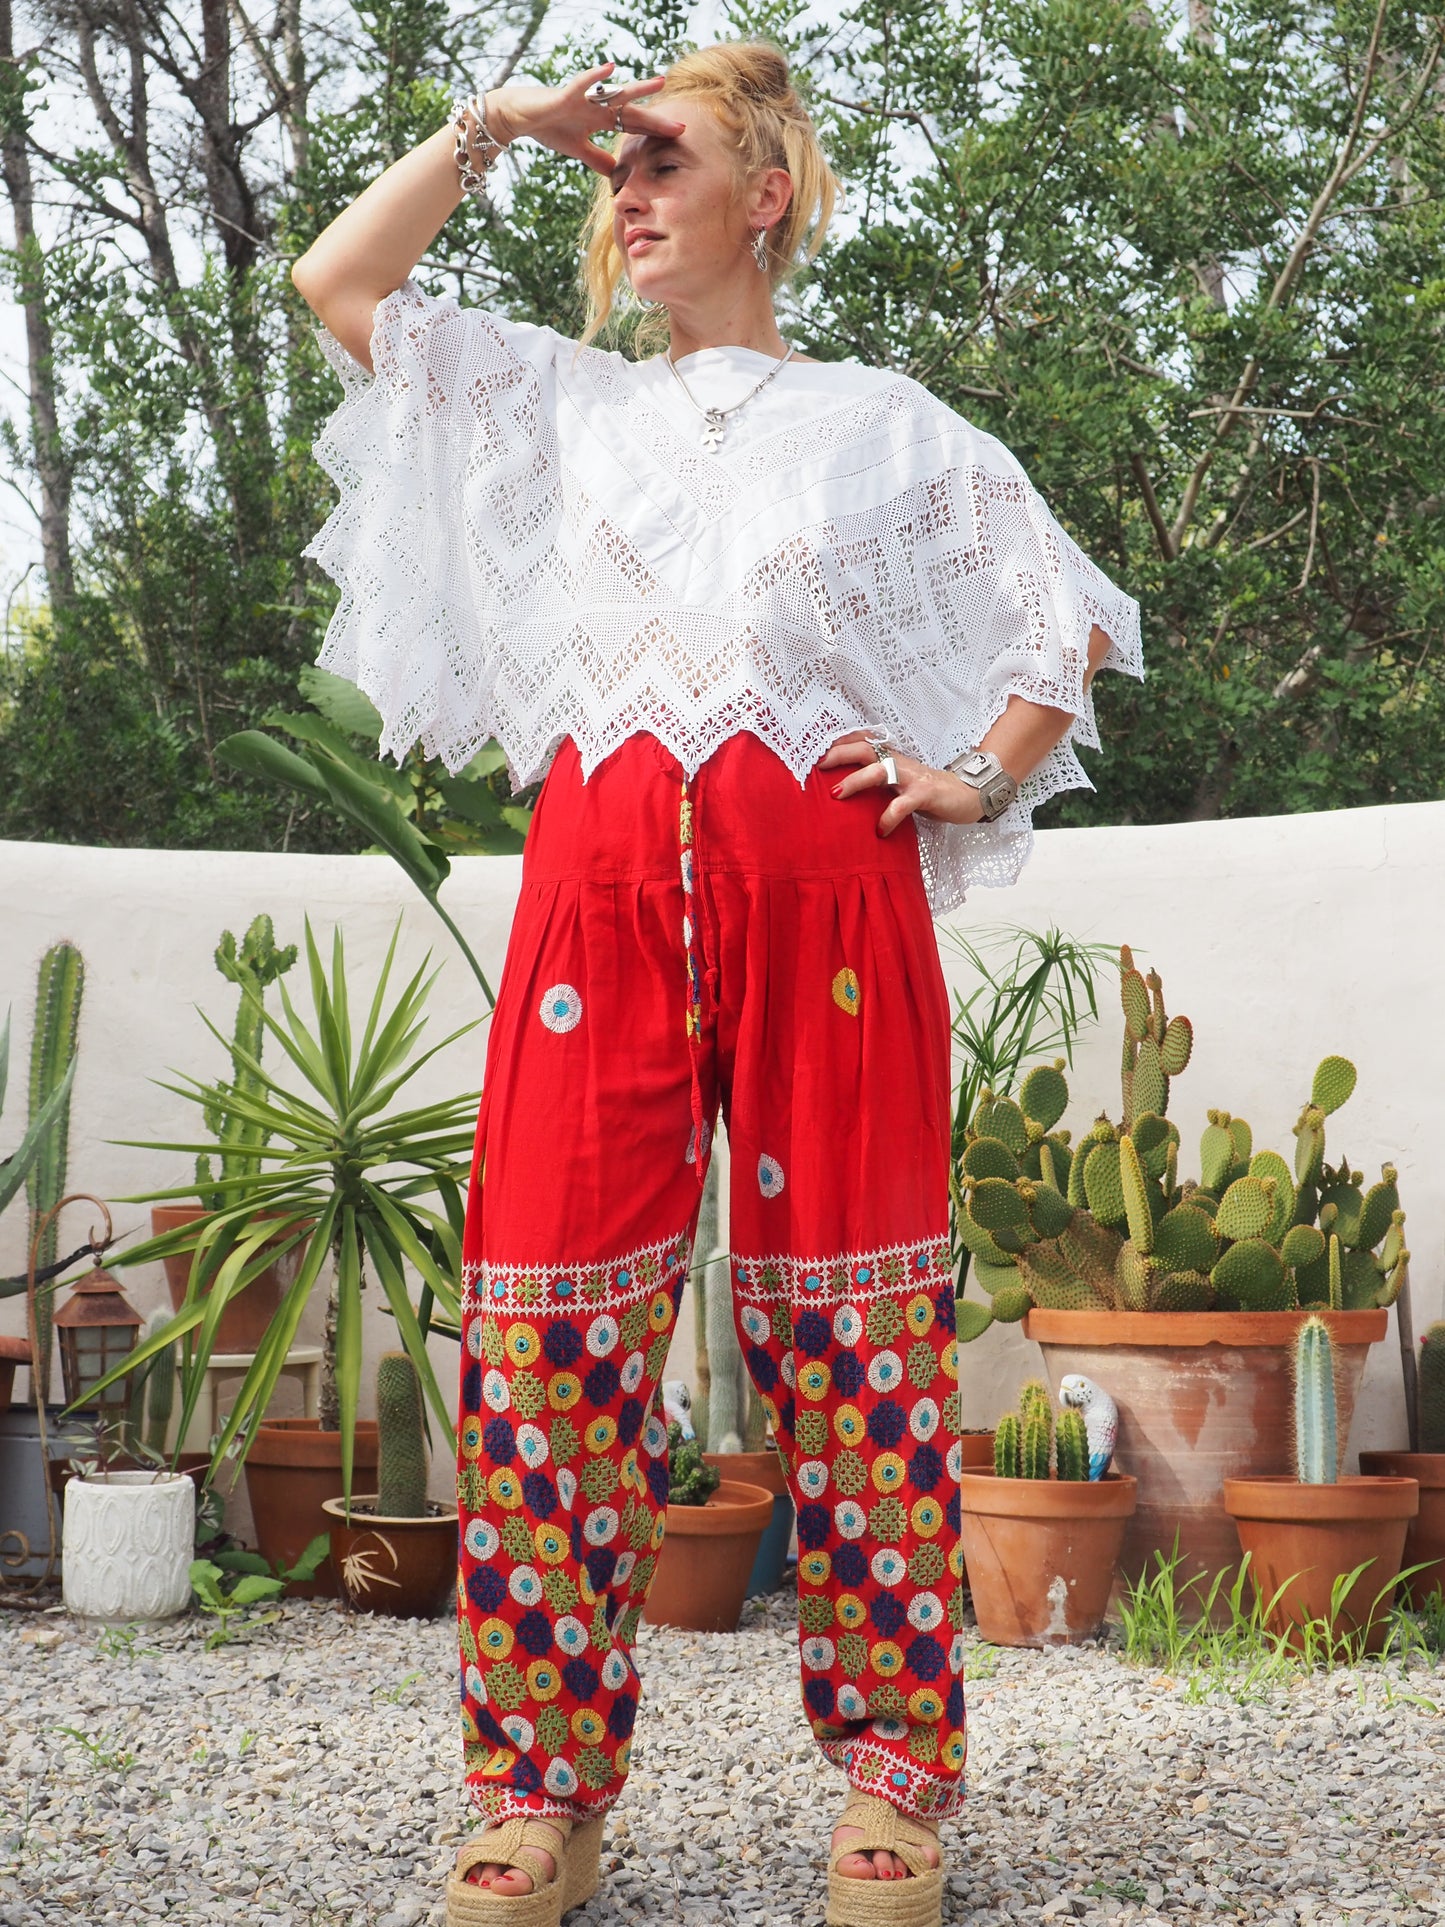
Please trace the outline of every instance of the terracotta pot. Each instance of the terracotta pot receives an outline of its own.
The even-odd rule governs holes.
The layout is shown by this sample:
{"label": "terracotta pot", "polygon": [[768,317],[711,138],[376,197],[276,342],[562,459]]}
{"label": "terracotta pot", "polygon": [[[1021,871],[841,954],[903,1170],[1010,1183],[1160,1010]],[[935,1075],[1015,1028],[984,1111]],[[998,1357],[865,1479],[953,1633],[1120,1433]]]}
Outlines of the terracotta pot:
{"label": "terracotta pot", "polygon": [[[1054,1396],[1064,1375],[1082,1373],[1112,1395],[1120,1411],[1114,1465],[1138,1478],[1138,1506],[1126,1529],[1116,1593],[1159,1570],[1154,1554],[1170,1558],[1177,1529],[1181,1557],[1173,1578],[1177,1598],[1191,1579],[1211,1577],[1239,1564],[1238,1537],[1221,1501],[1222,1482],[1229,1477],[1290,1474],[1293,1469],[1291,1347],[1307,1311],[1223,1313],[1151,1313],[1035,1310],[1022,1321],[1025,1335],[1039,1343]],[[1384,1336],[1388,1315],[1384,1309],[1320,1313],[1329,1328],[1334,1352],[1339,1441],[1342,1459],[1369,1344]],[[1216,1622],[1228,1621],[1227,1584],[1221,1586],[1212,1616]],[[1204,1592],[1198,1589],[1184,1600],[1190,1617],[1202,1615]]]}
{"label": "terracotta pot", "polygon": [[1333,1583],[1365,1560],[1373,1561],[1343,1598],[1334,1630],[1354,1633],[1368,1626],[1364,1651],[1378,1654],[1384,1646],[1395,1585],[1385,1586],[1401,1568],[1408,1525],[1419,1509],[1419,1485],[1414,1479],[1343,1475],[1335,1484],[1303,1484],[1293,1475],[1225,1480],[1222,1500],[1236,1527],[1239,1547],[1251,1555],[1250,1578],[1256,1595],[1267,1605],[1280,1587],[1286,1588],[1266,1620],[1271,1632],[1288,1634],[1288,1644],[1297,1651],[1304,1645],[1298,1629],[1304,1618],[1329,1621]]}
{"label": "terracotta pot", "polygon": [[647,1623],[697,1631],[735,1631],[761,1537],[772,1518],[775,1494],[762,1487],[724,1480],[703,1506],[667,1505],[664,1541],[643,1614]]}
{"label": "terracotta pot", "polygon": [[430,1501],[426,1518],[377,1516],[375,1494],[353,1495],[349,1524],[343,1499],[334,1497],[324,1502],[324,1511],[331,1519],[331,1562],[339,1575],[342,1594],[354,1611],[429,1620],[456,1603],[458,1559],[458,1508]]}
{"label": "terracotta pot", "polygon": [[[963,1433],[960,1437],[962,1470],[966,1471],[977,1469],[992,1470],[995,1434],[993,1430]],[[967,1557],[965,1548],[963,1583],[971,1592],[972,1583],[967,1566]]]}
{"label": "terracotta pot", "polygon": [[1427,1568],[1400,1582],[1401,1600],[1417,1607],[1422,1605],[1434,1589],[1445,1588],[1445,1453],[1419,1453],[1407,1451],[1367,1450],[1359,1454],[1362,1475],[1415,1479],[1419,1487],[1419,1512],[1407,1527],[1401,1568],[1429,1561]]}
{"label": "terracotta pot", "polygon": [[973,1604],[980,1637],[996,1645],[1041,1647],[1076,1643],[1096,1635],[1103,1620],[1128,1519],[1137,1501],[1137,1483],[1133,1477],[1112,1472],[1098,1482],[998,1478],[991,1469],[964,1470],[961,1477],[961,1527],[966,1560],[973,1579]]}
{"label": "terracotta pot", "polygon": [[[313,1538],[333,1525],[324,1506],[341,1485],[341,1433],[321,1431],[318,1418],[267,1420],[257,1427],[244,1462],[245,1478],[255,1526],[258,1551],[274,1566],[292,1566]],[[376,1421],[356,1421],[353,1463],[353,1495],[375,1477],[378,1461],[378,1434]],[[332,1560],[326,1558],[311,1581],[292,1581],[286,1588],[288,1597],[338,1597],[341,1589]]]}
{"label": "terracotta pot", "polygon": [[23,1366],[28,1369],[30,1360],[30,1346],[27,1338],[0,1336],[0,1409],[8,1408],[13,1400],[14,1377],[18,1367]]}
{"label": "terracotta pot", "polygon": [[[283,1294],[295,1277],[305,1251],[305,1242],[293,1246],[276,1263],[262,1271],[225,1307],[212,1348],[219,1353],[255,1353],[277,1313]],[[195,1222],[208,1213],[199,1205],[152,1205],[151,1219],[153,1235],[159,1236]],[[174,1311],[180,1309],[185,1300],[193,1254],[185,1250],[162,1260]]]}
{"label": "terracotta pot", "polygon": [[773,1516],[764,1531],[746,1587],[744,1598],[769,1595],[781,1586],[794,1526],[795,1508],[781,1460],[774,1449],[728,1454],[704,1453],[705,1462],[717,1468],[724,1480],[761,1487],[774,1493]]}

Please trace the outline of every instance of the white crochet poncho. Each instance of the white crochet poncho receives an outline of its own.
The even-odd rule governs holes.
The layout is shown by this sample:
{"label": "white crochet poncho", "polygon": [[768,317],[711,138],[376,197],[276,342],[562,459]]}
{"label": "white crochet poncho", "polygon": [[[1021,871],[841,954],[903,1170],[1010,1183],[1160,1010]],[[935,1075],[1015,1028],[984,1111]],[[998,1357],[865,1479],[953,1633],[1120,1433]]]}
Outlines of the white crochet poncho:
{"label": "white crochet poncho", "polygon": [[[1072,745],[1098,743],[1083,675],[1092,624],[1112,637],[1107,666],[1142,675],[1139,611],[1062,530],[1012,454],[907,376],[853,362],[789,363],[728,422],[720,449],[701,447],[702,425],[661,356],[635,363],[541,327],[426,295],[410,280],[376,308],[372,375],[321,331],[346,393],[315,446],[342,499],[308,549],[341,588],[319,663],[358,684],[383,716],[382,752],[400,756],[417,740],[455,772],[495,736],[518,786],[540,777],[565,734],[576,739],[585,778],[631,732],[653,732],[692,774],[729,733],[752,730],[800,780],[839,734],[876,726],[899,748],[939,768],[978,743],[1013,694],[1073,712],[1072,728],[997,822],[956,827],[915,815],[932,910],[940,916],[962,900],[966,885],[1013,882],[1030,850],[1032,809],[1059,790],[1089,785]],[[748,392],[776,357],[731,345],[680,357],[679,366],[699,404],[729,406]]]}

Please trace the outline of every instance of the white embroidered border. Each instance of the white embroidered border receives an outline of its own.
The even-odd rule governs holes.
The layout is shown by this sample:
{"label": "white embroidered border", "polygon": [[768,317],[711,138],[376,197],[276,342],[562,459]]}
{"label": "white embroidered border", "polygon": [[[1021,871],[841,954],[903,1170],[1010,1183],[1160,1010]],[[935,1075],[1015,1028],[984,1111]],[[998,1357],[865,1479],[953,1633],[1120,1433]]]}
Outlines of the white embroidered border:
{"label": "white embroidered border", "polygon": [[[595,1313],[629,1308],[642,1296],[670,1284],[690,1269],[691,1243],[684,1232],[602,1261],[541,1261],[525,1263],[465,1262],[462,1271],[463,1313],[487,1311],[534,1315]],[[655,1277],[643,1282],[635,1274],[647,1258],[656,1258],[660,1265]],[[619,1280],[619,1273],[631,1273],[626,1283]]]}
{"label": "white embroidered border", "polygon": [[[947,1234],[945,1230],[936,1236],[820,1258],[801,1257],[789,1254],[746,1256],[732,1253],[731,1272],[735,1291],[755,1298],[771,1300],[784,1296],[792,1307],[824,1303],[835,1305],[891,1295],[910,1295],[915,1291],[934,1291],[953,1280]],[[881,1275],[891,1259],[902,1259],[902,1267],[893,1278]]]}
{"label": "white embroidered border", "polygon": [[[875,1741],[847,1738],[816,1742],[825,1758],[845,1771],[850,1784],[887,1800],[902,1810],[930,1820],[954,1814],[962,1809],[968,1796],[963,1770],[955,1776],[934,1766],[924,1766]],[[858,1776],[858,1764],[861,1759],[877,1760],[882,1770],[876,1777],[866,1780]],[[886,1795],[880,1791],[881,1783],[900,1771],[908,1776],[904,1789],[890,1783]]]}

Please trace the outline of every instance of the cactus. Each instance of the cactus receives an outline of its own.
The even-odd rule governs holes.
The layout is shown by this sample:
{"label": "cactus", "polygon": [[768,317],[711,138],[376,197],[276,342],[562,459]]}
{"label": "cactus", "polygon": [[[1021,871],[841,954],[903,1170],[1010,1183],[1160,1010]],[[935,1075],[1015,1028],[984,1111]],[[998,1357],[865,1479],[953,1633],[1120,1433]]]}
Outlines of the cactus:
{"label": "cactus", "polygon": [[[123,1439],[125,1449],[135,1457],[161,1459],[165,1454],[178,1374],[179,1347],[177,1343],[157,1352],[131,1376]],[[149,1340],[171,1317],[169,1307],[156,1308],[144,1323],[138,1336],[140,1343]]]}
{"label": "cactus", "polygon": [[1057,1424],[1055,1442],[1058,1476],[1061,1481],[1087,1482],[1089,1474],[1089,1452],[1086,1424],[1083,1411],[1070,1406],[1061,1413]]}
{"label": "cactus", "polygon": [[1179,1132],[1158,1107],[1168,1103],[1168,1080],[1187,1066],[1193,1037],[1186,1018],[1166,1019],[1158,973],[1139,974],[1126,947],[1120,957],[1124,1019],[1125,1121],[1099,1117],[1075,1149],[1057,1125],[1069,1096],[1062,1063],[1038,1067],[1023,1080],[1018,1103],[984,1092],[966,1129],[955,1189],[959,1237],[992,1304],[960,1303],[960,1338],[975,1338],[992,1323],[1019,1320],[1029,1308],[1176,1311],[1386,1306],[1399,1293],[1408,1262],[1395,1168],[1387,1163],[1369,1190],[1347,1160],[1332,1168],[1325,1160],[1325,1121],[1354,1089],[1355,1068],[1341,1056],[1322,1059],[1297,1122],[1294,1166],[1270,1148],[1256,1151],[1249,1123],[1222,1110],[1211,1110],[1200,1144],[1200,1183],[1178,1177]]}
{"label": "cactus", "polygon": [[406,1352],[388,1352],[379,1357],[376,1373],[376,1392],[378,1435],[378,1515],[383,1517],[418,1518],[427,1516],[428,1457],[423,1422],[423,1395],[416,1367]]}
{"label": "cactus", "polygon": [[219,1209],[230,1197],[225,1181],[254,1175],[260,1168],[260,1155],[269,1135],[232,1105],[232,1099],[257,1100],[266,1096],[259,1069],[265,1032],[261,1006],[266,988],[292,967],[298,954],[295,944],[277,950],[271,917],[263,914],[255,917],[239,947],[232,932],[224,930],[215,954],[216,968],[241,991],[230,1047],[232,1070],[230,1082],[215,1084],[204,1108],[205,1121],[219,1148],[219,1173],[213,1167],[211,1154],[199,1154],[196,1161],[196,1193],[207,1210]]}
{"label": "cactus", "polygon": [[1008,1413],[1003,1416],[995,1429],[994,1446],[994,1467],[996,1476],[1002,1478],[1016,1478],[1020,1476],[1020,1456],[1021,1422],[1017,1413]]}
{"label": "cactus", "polygon": [[1300,1483],[1332,1484],[1337,1482],[1338,1446],[1333,1356],[1328,1327],[1322,1318],[1313,1315],[1299,1328],[1292,1354],[1296,1472]]}
{"label": "cactus", "polygon": [[668,1504],[703,1506],[722,1480],[717,1468],[706,1463],[701,1442],[697,1439],[683,1440],[680,1424],[675,1419],[668,1424],[669,1466]]}
{"label": "cactus", "polygon": [[1417,1381],[1417,1398],[1419,1451],[1429,1453],[1445,1453],[1445,1321],[1437,1321],[1422,1335]]}
{"label": "cactus", "polygon": [[[84,963],[76,946],[62,940],[46,952],[39,965],[29,1071],[29,1117],[32,1124],[42,1115],[75,1057],[84,984]],[[42,1137],[25,1181],[30,1226],[26,1251],[39,1223],[65,1195],[69,1132],[70,1099],[67,1091]],[[53,1342],[53,1293],[37,1293],[34,1304],[37,1384],[49,1387]],[[56,1258],[58,1225],[53,1219],[41,1236],[36,1255],[37,1269],[50,1265]]]}

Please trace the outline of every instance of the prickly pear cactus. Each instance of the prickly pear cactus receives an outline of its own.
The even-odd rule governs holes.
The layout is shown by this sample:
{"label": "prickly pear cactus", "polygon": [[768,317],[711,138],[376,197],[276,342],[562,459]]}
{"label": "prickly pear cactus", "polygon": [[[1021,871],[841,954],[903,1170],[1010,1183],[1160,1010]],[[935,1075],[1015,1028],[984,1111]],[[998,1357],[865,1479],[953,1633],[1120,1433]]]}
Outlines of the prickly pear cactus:
{"label": "prickly pear cactus", "polygon": [[1157,1311],[1359,1309],[1393,1303],[1409,1264],[1395,1168],[1385,1164],[1379,1182],[1366,1189],[1361,1171],[1325,1162],[1325,1120],[1347,1100],[1357,1080],[1353,1064],[1339,1056],[1321,1060],[1298,1120],[1293,1164],[1271,1149],[1256,1150],[1247,1120],[1211,1109],[1199,1146],[1200,1180],[1179,1177],[1179,1131],[1166,1116],[1168,1081],[1188,1064],[1193,1035],[1186,1018],[1167,1018],[1158,973],[1140,974],[1126,947],[1120,956],[1125,1120],[1099,1117],[1076,1147],[1058,1126],[1069,1099],[1062,1063],[1038,1067],[1023,1080],[1018,1103],[985,1091],[966,1132],[954,1190],[959,1237],[989,1304],[965,1298],[958,1307],[960,1339],[976,1338],[994,1322],[1015,1322],[1032,1309]]}

